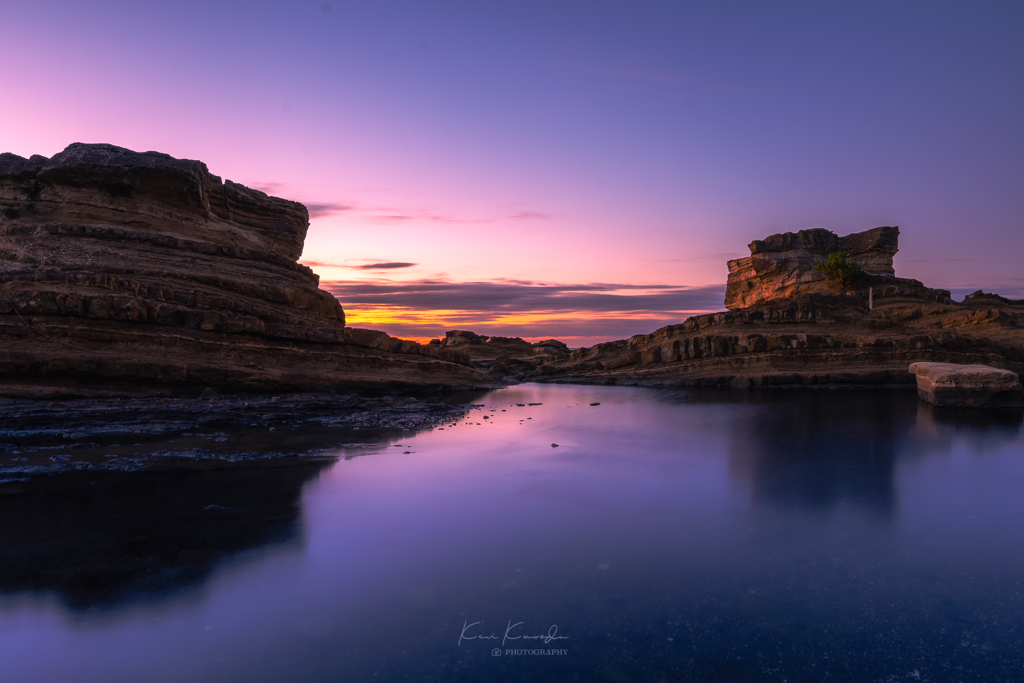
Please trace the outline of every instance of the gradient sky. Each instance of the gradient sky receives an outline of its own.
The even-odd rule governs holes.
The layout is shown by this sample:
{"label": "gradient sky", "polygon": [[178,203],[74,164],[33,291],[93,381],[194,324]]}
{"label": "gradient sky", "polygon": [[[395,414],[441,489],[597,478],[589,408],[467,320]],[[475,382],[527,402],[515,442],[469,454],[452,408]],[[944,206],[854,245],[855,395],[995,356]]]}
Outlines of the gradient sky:
{"label": "gradient sky", "polygon": [[1024,3],[862,2],[295,2],[79,2],[2,2],[0,151],[51,156],[72,142],[104,142],[202,160],[218,175],[308,204],[313,218],[303,257],[344,304],[352,323],[410,337],[434,336],[454,327],[533,338],[558,336],[576,345],[652,331],[696,311],[721,310],[727,259],[746,256],[748,242],[775,232],[825,226],[841,235],[885,224],[902,227],[896,273],[962,294],[981,288],[1021,298],[1024,289]]}

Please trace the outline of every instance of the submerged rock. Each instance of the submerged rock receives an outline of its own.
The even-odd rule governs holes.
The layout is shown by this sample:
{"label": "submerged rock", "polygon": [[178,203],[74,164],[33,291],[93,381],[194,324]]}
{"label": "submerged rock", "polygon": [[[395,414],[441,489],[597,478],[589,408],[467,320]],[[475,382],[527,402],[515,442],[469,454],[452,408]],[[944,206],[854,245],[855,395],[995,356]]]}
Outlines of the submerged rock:
{"label": "submerged rock", "polygon": [[935,406],[950,407],[1024,407],[1024,390],[1016,373],[1006,370],[980,364],[962,365],[950,363],[918,362],[910,365],[910,372],[916,376],[919,397]]}

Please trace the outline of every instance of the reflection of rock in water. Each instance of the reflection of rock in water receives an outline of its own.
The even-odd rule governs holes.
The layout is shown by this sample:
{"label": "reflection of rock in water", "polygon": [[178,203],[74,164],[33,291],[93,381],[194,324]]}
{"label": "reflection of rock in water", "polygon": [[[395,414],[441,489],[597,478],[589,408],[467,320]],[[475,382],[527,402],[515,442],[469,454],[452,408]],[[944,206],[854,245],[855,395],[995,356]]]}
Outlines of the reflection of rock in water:
{"label": "reflection of rock in water", "polygon": [[70,474],[44,481],[33,482],[17,494],[9,493],[0,497],[0,591],[54,591],[73,608],[85,608],[129,600],[150,599],[203,581],[219,561],[233,554],[271,544],[301,544],[300,495],[303,485],[318,474],[325,463],[307,465],[243,470],[152,472],[103,476]]}
{"label": "reflection of rock in water", "polygon": [[1024,420],[1024,411],[1017,409],[988,409],[936,407],[921,400],[918,407],[916,422],[912,431],[918,451],[927,448],[931,452],[949,452],[953,446],[954,438],[976,453],[983,453],[1019,440],[1021,424]]}
{"label": "reflection of rock in water", "polygon": [[895,508],[894,467],[897,455],[916,417],[917,396],[909,392],[899,391],[872,392],[815,392],[761,396],[759,402],[764,406],[738,412],[743,421],[733,426],[729,468],[735,478],[749,480],[755,500],[809,507],[826,507],[848,501],[872,508],[883,514],[891,514]]}
{"label": "reflection of rock in water", "polygon": [[918,421],[931,420],[938,426],[960,433],[981,432],[991,436],[999,436],[1012,440],[1017,440],[1024,417],[1024,410],[1012,408],[997,409],[953,408],[937,407],[921,401]]}
{"label": "reflection of rock in water", "polygon": [[826,507],[847,501],[871,507],[885,514],[893,512],[896,501],[894,478],[896,460],[951,452],[955,438],[978,454],[1018,440],[1024,413],[1018,410],[993,410],[937,408],[919,400],[914,393],[903,391],[812,392],[799,394],[749,394],[743,402],[751,407],[736,413],[739,419],[731,428],[730,467],[733,478],[749,482],[755,500],[803,506]]}

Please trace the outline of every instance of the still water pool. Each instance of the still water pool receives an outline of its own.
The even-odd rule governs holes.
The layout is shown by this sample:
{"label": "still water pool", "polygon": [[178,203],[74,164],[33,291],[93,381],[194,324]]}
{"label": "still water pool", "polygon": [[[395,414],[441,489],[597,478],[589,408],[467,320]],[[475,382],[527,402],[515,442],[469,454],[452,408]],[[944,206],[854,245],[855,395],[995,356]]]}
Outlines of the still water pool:
{"label": "still water pool", "polygon": [[0,498],[0,681],[208,681],[1024,681],[1024,450],[1019,413],[936,412],[909,392],[675,392],[615,387],[521,385],[486,394],[467,418],[426,433],[395,435],[343,451],[337,463],[265,470],[115,474]]}

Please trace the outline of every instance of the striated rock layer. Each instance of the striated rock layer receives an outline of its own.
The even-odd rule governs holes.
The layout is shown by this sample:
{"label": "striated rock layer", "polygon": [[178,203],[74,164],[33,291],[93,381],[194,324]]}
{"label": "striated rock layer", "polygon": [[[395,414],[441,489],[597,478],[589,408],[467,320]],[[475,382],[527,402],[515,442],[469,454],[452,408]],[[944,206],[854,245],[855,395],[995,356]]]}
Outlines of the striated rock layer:
{"label": "striated rock layer", "polygon": [[749,246],[752,256],[727,262],[729,271],[724,307],[730,310],[752,306],[760,302],[801,293],[828,291],[831,287],[827,277],[814,268],[831,254],[841,252],[867,272],[883,276],[894,276],[893,256],[898,252],[898,227],[880,227],[840,238],[830,231],[820,228],[773,235],[763,240],[755,240]]}
{"label": "striated rock layer", "polygon": [[[845,245],[866,270],[884,273],[896,251],[898,232],[895,228],[878,228],[842,238],[821,229],[776,235],[751,244],[752,258],[730,262],[730,292],[726,297],[733,310],[694,317],[648,334],[576,350],[566,359],[554,359],[537,367],[536,378],[548,381],[614,383],[655,386],[793,387],[798,386],[916,386],[908,365],[916,361],[990,365],[1020,374],[1024,371],[1024,303],[979,291],[957,304],[947,291],[927,288],[917,281],[883,274],[870,277],[852,288],[839,290],[813,268],[825,254]],[[741,261],[749,264],[749,273],[736,265]],[[774,265],[765,267],[760,256]]]}
{"label": "striated rock layer", "polygon": [[111,145],[75,143],[51,159],[0,154],[0,392],[11,394],[75,393],[91,388],[209,386],[237,390],[272,391],[367,387],[464,387],[493,385],[493,380],[472,368],[468,358],[455,350],[423,346],[375,332],[346,329],[344,310],[333,296],[318,288],[318,276],[298,262],[308,226],[308,212],[302,204],[272,197],[212,175],[203,163],[152,152],[138,153]]}

